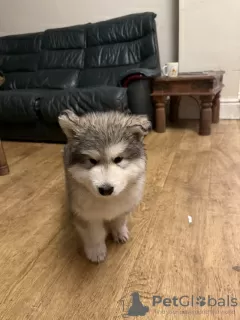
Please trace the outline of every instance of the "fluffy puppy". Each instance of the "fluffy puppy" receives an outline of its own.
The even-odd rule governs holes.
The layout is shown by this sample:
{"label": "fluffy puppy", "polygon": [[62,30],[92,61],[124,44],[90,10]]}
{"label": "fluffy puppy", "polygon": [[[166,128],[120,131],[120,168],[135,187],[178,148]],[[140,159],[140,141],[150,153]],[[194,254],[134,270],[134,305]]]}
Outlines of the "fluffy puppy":
{"label": "fluffy puppy", "polygon": [[88,259],[93,262],[100,262],[105,259],[107,252],[105,240],[109,231],[112,235],[113,239],[117,242],[123,243],[127,241],[129,236],[126,217],[141,201],[144,187],[146,164],[146,155],[142,138],[151,130],[151,124],[146,116],[125,114],[117,112],[89,113],[80,117],[70,110],[65,110],[59,117],[59,123],[68,140],[64,148],[64,162],[67,192],[68,192],[69,207],[73,220],[74,225],[83,242],[84,250]]}

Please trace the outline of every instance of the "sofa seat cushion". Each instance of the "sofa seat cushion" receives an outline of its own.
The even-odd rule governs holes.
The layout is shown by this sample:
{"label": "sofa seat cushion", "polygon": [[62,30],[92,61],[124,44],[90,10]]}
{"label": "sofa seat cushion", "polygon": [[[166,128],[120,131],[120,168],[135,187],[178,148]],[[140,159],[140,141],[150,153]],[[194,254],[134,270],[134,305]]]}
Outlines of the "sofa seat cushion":
{"label": "sofa seat cushion", "polygon": [[128,111],[127,104],[127,92],[125,88],[104,86],[99,87],[85,88],[74,88],[65,90],[61,90],[53,93],[51,91],[43,97],[40,101],[40,110],[41,116],[43,120],[49,123],[57,123],[59,114],[66,109],[71,109],[75,112],[80,115],[84,114],[88,112],[99,111],[118,110],[123,112]]}
{"label": "sofa seat cushion", "polygon": [[[39,100],[48,90],[36,90],[38,89],[33,90],[27,89],[29,90],[8,90],[0,91],[0,122],[17,123],[32,123],[38,121],[37,110],[37,103]],[[51,90],[54,94],[55,91]]]}

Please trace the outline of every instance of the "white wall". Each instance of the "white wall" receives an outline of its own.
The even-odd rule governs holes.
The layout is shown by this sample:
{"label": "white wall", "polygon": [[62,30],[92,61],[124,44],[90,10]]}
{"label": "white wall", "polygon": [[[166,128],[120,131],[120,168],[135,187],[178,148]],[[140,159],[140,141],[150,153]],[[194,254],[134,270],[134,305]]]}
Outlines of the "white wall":
{"label": "white wall", "polygon": [[178,28],[176,16],[178,13],[178,8],[176,0],[94,0],[4,0],[0,0],[0,35],[41,31],[47,28],[59,27],[98,21],[136,12],[151,11],[157,13],[157,21],[159,45],[162,64],[170,60],[175,60],[177,56],[177,28]]}
{"label": "white wall", "polygon": [[[222,93],[222,98],[221,117],[224,118],[240,117],[240,108],[238,99],[239,91],[240,52],[240,24],[239,20],[240,6],[240,0],[180,0],[179,29],[179,55],[180,71],[218,70],[222,69],[226,71],[224,78],[225,87]],[[182,110],[183,117],[187,115],[192,116],[191,112],[194,108],[187,106],[191,108],[186,111]],[[195,107],[195,114],[197,114],[197,107]]]}

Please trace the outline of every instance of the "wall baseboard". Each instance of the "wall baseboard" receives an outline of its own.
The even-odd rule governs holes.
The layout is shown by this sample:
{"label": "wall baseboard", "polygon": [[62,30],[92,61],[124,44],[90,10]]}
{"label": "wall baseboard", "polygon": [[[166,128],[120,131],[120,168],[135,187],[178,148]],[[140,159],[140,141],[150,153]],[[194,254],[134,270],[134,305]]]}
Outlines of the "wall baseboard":
{"label": "wall baseboard", "polygon": [[220,119],[240,119],[240,100],[236,99],[223,99],[221,100],[220,109]]}

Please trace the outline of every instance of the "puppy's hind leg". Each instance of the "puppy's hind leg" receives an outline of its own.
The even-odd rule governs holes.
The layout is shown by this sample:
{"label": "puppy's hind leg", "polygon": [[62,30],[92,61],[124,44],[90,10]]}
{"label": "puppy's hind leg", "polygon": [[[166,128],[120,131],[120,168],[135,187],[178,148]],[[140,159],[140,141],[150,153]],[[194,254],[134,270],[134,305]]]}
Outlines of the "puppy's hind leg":
{"label": "puppy's hind leg", "polygon": [[97,221],[85,222],[83,227],[83,223],[77,223],[75,220],[75,225],[78,232],[83,241],[85,254],[89,260],[95,263],[99,263],[105,260],[107,253],[107,249],[105,241],[106,237],[106,232],[103,221]]}
{"label": "puppy's hind leg", "polygon": [[115,242],[120,243],[124,243],[128,241],[129,237],[129,233],[127,225],[127,214],[124,214],[116,218],[109,223],[110,230],[112,235]]}

